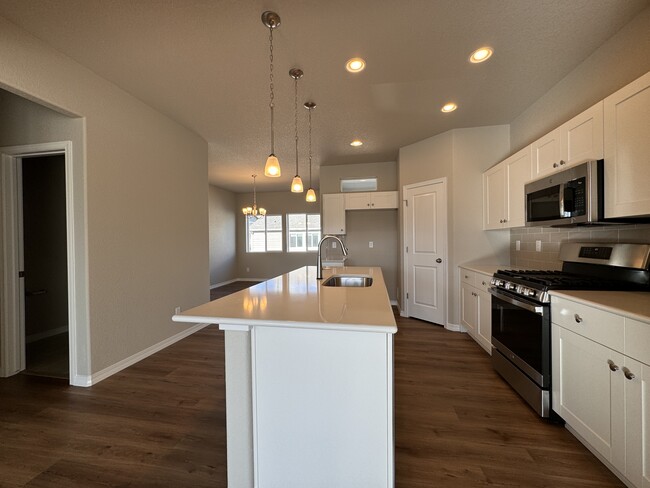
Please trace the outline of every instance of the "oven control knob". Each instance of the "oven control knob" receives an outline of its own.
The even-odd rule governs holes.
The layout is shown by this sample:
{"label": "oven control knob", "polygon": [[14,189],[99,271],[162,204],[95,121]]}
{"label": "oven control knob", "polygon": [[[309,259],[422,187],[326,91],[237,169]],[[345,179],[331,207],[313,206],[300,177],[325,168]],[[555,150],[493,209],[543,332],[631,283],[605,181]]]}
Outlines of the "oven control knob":
{"label": "oven control knob", "polygon": [[507,283],[506,285],[506,289],[509,290],[514,290],[518,287],[515,284],[511,283]]}
{"label": "oven control knob", "polygon": [[527,296],[534,297],[536,296],[536,291],[532,289],[528,289],[527,292]]}

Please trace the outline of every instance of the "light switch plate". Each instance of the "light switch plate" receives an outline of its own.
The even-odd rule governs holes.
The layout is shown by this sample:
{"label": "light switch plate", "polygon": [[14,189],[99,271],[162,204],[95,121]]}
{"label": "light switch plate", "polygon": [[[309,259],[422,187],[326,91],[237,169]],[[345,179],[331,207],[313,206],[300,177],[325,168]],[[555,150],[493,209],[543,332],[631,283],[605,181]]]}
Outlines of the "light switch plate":
{"label": "light switch plate", "polygon": [[369,248],[373,248],[374,247],[374,243],[373,241],[369,241]]}
{"label": "light switch plate", "polygon": [[517,240],[516,239],[515,244],[516,251],[520,251],[521,249],[521,240]]}
{"label": "light switch plate", "polygon": [[536,250],[537,252],[541,252],[542,250],[542,241],[540,240],[536,240]]}

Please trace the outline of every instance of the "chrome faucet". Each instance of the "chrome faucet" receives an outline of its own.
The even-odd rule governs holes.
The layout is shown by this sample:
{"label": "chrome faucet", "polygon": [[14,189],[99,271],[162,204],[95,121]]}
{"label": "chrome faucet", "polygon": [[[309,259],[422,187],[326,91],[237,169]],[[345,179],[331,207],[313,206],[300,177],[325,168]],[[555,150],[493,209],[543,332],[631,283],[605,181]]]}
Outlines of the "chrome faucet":
{"label": "chrome faucet", "polygon": [[334,239],[340,243],[342,252],[344,256],[348,256],[348,251],[345,245],[340,238],[334,235],[325,235],[320,239],[318,246],[317,271],[317,278],[318,280],[322,279],[322,265],[321,250],[323,242],[330,238]]}

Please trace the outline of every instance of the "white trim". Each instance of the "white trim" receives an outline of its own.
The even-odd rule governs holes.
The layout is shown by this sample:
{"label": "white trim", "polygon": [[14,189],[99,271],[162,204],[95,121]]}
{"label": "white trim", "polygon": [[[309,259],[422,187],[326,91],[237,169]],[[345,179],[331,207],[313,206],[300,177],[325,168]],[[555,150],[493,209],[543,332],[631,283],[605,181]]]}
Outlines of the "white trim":
{"label": "white trim", "polygon": [[148,357],[185,338],[206,327],[209,324],[196,324],[181,332],[147,348],[104,369],[89,376],[85,375],[75,375],[73,385],[87,387],[94,385],[107,378]]}
{"label": "white trim", "polygon": [[403,310],[400,310],[400,316],[406,318],[408,318],[408,314],[407,314],[405,309],[401,309]]}
{"label": "white trim", "polygon": [[210,290],[223,286],[236,282],[241,281],[257,281],[262,282],[268,280],[268,278],[252,278],[249,277],[245,278],[236,278],[226,281],[215,284],[210,285]]}
{"label": "white trim", "polygon": [[68,325],[64,326],[42,332],[34,334],[30,334],[29,336],[26,336],[25,340],[26,344],[28,344],[43,339],[64,333],[68,331]]}
{"label": "white trim", "polygon": [[397,300],[389,300],[392,307],[393,306],[397,306],[399,305]]}
{"label": "white trim", "polygon": [[[77,338],[79,333],[77,321],[77,265],[76,261],[75,220],[74,214],[77,196],[74,191],[74,175],[72,141],[53,142],[0,148],[2,169],[2,192],[5,196],[3,202],[3,237],[5,248],[3,255],[5,271],[3,278],[3,287],[8,289],[3,295],[3,305],[4,311],[0,325],[0,337],[3,343],[2,357],[0,361],[2,376],[14,374],[25,368],[24,295],[24,288],[17,277],[22,265],[22,207],[19,196],[22,190],[19,161],[24,157],[63,154],[65,158],[66,210],[68,304],[69,354],[70,384],[75,385],[74,378],[78,377]],[[18,324],[18,331],[8,324]]]}
{"label": "white trim", "polygon": [[459,332],[463,333],[467,332],[467,330],[464,326],[457,324],[449,323],[449,322],[443,327],[447,330],[455,332]]}
{"label": "white trim", "polygon": [[224,323],[220,323],[219,326],[219,330],[223,330],[243,332],[250,332],[252,328],[252,325],[234,324]]}
{"label": "white trim", "polygon": [[403,309],[399,314],[404,317],[410,317],[408,307],[408,301],[407,297],[408,289],[408,254],[406,251],[407,229],[406,214],[404,211],[404,202],[406,202],[406,192],[413,189],[424,186],[439,184],[443,185],[445,195],[444,208],[445,229],[443,271],[443,280],[446,286],[443,291],[445,307],[445,323],[447,323],[449,316],[449,295],[447,291],[449,283],[448,271],[449,251],[448,241],[449,237],[449,195],[447,177],[434,179],[405,185],[402,188],[402,199],[400,209],[402,209],[402,249],[401,253],[403,269],[402,270],[402,297]]}

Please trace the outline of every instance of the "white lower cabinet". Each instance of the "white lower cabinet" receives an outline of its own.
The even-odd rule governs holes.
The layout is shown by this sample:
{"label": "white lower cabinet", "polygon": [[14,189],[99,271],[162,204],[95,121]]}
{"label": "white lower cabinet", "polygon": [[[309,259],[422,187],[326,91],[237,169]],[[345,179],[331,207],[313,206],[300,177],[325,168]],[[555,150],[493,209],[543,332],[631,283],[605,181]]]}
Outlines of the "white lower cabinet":
{"label": "white lower cabinet", "polygon": [[465,328],[469,335],[490,354],[492,353],[491,340],[491,296],[488,291],[491,276],[460,267],[461,286],[461,323]]}
{"label": "white lower cabinet", "polygon": [[645,346],[650,343],[650,323],[645,323],[564,299],[552,297],[552,352],[553,410],[565,420],[567,425],[620,476],[636,488],[650,488],[650,359]]}

